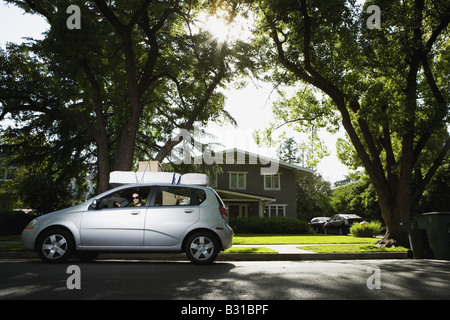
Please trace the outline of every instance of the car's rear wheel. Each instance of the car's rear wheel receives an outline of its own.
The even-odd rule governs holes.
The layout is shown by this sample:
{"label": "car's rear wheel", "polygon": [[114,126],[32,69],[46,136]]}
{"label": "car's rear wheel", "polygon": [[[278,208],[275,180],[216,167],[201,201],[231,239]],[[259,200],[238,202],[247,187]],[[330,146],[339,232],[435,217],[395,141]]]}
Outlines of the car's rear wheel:
{"label": "car's rear wheel", "polygon": [[190,236],[186,242],[185,246],[185,250],[186,254],[191,262],[195,264],[209,264],[213,262],[216,258],[218,254],[219,250],[219,245],[216,237],[208,232],[197,232]]}
{"label": "car's rear wheel", "polygon": [[40,258],[43,262],[50,263],[54,263],[63,262],[67,260],[72,255],[74,248],[74,241],[71,233],[66,230],[62,229],[55,229],[53,230],[45,231],[38,239],[37,251]]}

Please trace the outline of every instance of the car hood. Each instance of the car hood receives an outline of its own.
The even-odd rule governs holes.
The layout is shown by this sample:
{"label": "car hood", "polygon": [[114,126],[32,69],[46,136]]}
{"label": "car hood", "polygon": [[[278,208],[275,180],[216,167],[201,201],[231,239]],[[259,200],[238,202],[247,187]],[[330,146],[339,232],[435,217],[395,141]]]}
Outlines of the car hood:
{"label": "car hood", "polygon": [[37,218],[39,220],[44,220],[48,218],[53,217],[60,215],[72,213],[74,213],[86,210],[87,206],[86,202],[75,206],[59,210],[43,215]]}

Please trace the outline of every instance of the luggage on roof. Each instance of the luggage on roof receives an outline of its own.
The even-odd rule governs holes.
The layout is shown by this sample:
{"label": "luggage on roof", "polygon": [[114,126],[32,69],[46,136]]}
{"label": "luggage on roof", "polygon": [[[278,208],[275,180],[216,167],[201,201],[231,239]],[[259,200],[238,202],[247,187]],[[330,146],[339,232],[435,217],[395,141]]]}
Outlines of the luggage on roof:
{"label": "luggage on roof", "polygon": [[114,171],[110,173],[110,185],[116,186],[124,184],[140,183],[155,183],[182,184],[207,185],[208,181],[208,177],[204,174],[194,173],[183,174],[167,172],[143,172],[121,171]]}

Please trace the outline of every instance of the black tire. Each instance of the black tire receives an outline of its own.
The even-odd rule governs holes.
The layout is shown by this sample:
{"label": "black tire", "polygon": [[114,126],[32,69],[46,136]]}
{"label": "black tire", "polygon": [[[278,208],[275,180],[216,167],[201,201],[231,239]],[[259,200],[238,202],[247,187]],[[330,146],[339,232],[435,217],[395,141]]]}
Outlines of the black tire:
{"label": "black tire", "polygon": [[217,238],[209,232],[196,232],[190,236],[187,240],[185,244],[185,252],[190,261],[195,264],[200,265],[211,264],[216,258],[219,252],[219,246]]}
{"label": "black tire", "polygon": [[55,263],[64,262],[68,260],[71,256],[74,250],[74,242],[72,234],[68,231],[63,229],[53,229],[45,232],[39,236],[37,244],[37,251],[40,258],[43,262],[48,263]]}

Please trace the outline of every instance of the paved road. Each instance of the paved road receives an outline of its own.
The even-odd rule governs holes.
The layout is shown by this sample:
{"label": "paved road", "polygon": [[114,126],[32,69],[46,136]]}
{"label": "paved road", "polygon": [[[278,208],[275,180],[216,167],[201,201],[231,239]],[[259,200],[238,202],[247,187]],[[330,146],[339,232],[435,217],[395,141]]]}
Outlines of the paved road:
{"label": "paved road", "polygon": [[[78,271],[67,271],[71,264],[47,265],[35,260],[26,260],[16,261],[0,260],[0,299],[159,299],[178,300],[182,299],[197,300],[286,300],[309,299],[450,299],[450,261],[428,260],[364,260],[330,261],[274,261],[266,262],[244,261],[217,262],[209,266],[196,266],[186,262],[122,261],[104,260],[88,263],[72,262],[79,267]],[[80,288],[68,289],[67,284],[69,278],[69,286],[78,284]],[[368,289],[367,282],[372,288],[379,284],[381,289]]]}

